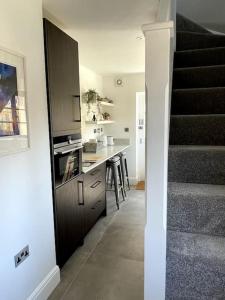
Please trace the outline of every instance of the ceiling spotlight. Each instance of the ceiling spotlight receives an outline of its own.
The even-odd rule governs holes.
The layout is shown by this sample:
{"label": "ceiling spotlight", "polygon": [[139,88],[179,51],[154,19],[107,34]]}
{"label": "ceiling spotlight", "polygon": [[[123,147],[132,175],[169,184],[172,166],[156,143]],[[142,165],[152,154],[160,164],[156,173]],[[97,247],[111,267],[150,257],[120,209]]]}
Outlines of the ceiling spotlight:
{"label": "ceiling spotlight", "polygon": [[135,38],[138,40],[143,40],[144,38],[144,36],[142,35],[138,36]]}

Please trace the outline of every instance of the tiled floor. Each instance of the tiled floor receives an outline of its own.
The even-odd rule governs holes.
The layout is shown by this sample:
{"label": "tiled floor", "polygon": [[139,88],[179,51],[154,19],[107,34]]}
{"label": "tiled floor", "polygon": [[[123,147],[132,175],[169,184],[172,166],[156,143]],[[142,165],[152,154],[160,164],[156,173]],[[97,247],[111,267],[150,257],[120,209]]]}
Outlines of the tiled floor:
{"label": "tiled floor", "polygon": [[[131,190],[129,193],[129,199],[121,205],[120,211],[111,213],[105,218],[101,218],[85,239],[84,247],[79,248],[63,268],[61,274],[61,283],[53,293],[49,300],[139,300],[143,300],[144,257],[144,217],[145,213],[144,204],[144,191]],[[113,195],[108,195],[109,200]]]}

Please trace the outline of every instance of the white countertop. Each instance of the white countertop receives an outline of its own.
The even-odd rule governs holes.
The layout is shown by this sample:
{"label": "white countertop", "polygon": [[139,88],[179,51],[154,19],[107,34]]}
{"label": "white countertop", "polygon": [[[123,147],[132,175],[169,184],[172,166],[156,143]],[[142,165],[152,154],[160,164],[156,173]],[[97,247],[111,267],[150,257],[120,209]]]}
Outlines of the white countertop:
{"label": "white countertop", "polygon": [[92,165],[88,167],[83,167],[82,165],[82,169],[83,173],[87,173],[91,170],[98,166],[119,153],[127,149],[127,148],[131,146],[127,144],[125,145],[119,145],[107,146],[100,149],[95,153],[83,153],[82,160],[83,162],[88,161],[95,161],[96,159],[96,162],[92,164]]}

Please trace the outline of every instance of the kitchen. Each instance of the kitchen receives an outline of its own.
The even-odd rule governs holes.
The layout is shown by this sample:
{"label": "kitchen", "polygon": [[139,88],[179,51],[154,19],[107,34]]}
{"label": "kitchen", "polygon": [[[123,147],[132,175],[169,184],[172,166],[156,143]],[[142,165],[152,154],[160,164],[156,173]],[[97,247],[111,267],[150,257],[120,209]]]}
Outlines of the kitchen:
{"label": "kitchen", "polygon": [[[115,122],[112,118],[115,106],[114,101],[106,97],[102,97],[89,86],[88,90],[82,93],[80,92],[79,49],[78,43],[49,20],[44,19],[45,51],[48,104],[50,141],[51,149],[52,179],[56,248],[57,263],[62,268],[77,248],[85,243],[85,237],[101,216],[106,216],[120,209],[121,204],[129,198],[129,192],[131,188],[129,173],[130,165],[127,158],[126,151],[130,148],[129,127],[122,129],[129,138],[114,137],[103,133],[110,127],[111,132]],[[122,80],[117,78],[115,84],[119,87],[124,84]],[[107,197],[107,191],[111,192],[111,197]]]}
{"label": "kitchen", "polygon": [[[15,0],[2,2],[1,19],[1,61],[0,76],[7,70],[12,78],[12,102],[1,96],[0,113],[1,121],[8,121],[0,130],[1,134],[12,134],[7,137],[1,136],[1,218],[1,258],[0,263],[1,275],[0,298],[13,300],[22,299],[47,299],[53,291],[52,298],[60,299],[76,277],[79,281],[74,285],[77,290],[82,280],[83,292],[97,294],[100,287],[113,293],[116,299],[123,297],[125,292],[130,300],[135,293],[143,294],[143,250],[144,218],[144,191],[135,191],[136,177],[136,92],[144,92],[144,40],[136,40],[137,32],[132,26],[125,44],[120,42],[126,37],[121,29],[114,32],[117,36],[112,37],[108,26],[122,27],[124,15],[118,16],[120,21],[112,24],[104,19],[103,15],[110,19],[113,3],[102,2],[105,12],[93,7],[89,9],[96,22],[101,21],[95,35],[92,19],[86,8],[73,1],[33,1],[23,0],[18,4]],[[62,144],[61,136],[72,136],[66,142],[70,148],[77,146],[68,142],[82,139],[82,148],[87,141],[105,140],[104,136],[113,136],[114,145],[107,148],[116,149],[115,153],[121,152],[120,143],[125,147],[131,190],[127,189],[124,202],[121,191],[118,210],[115,191],[107,191],[105,200],[104,174],[108,157],[113,156],[113,152],[104,153],[104,148],[99,149],[100,153],[83,153],[79,156],[81,149],[77,149],[78,156],[71,156],[70,167],[78,175],[56,189],[54,185],[67,179],[62,176],[66,161],[57,158],[68,153],[54,155],[54,152],[65,152],[64,145],[59,145],[54,150],[54,144]],[[72,38],[67,42],[74,47],[79,47],[79,72],[74,83],[80,81],[78,87],[69,80],[62,85],[63,78],[67,75],[66,66],[70,67],[66,59],[59,73],[54,72],[51,84],[55,87],[50,89],[49,79],[46,87],[46,56],[43,31],[43,18],[47,19]],[[88,106],[82,96],[91,89],[96,91],[100,96],[113,101],[113,105],[104,106],[102,113],[107,112],[115,122],[110,124],[90,124],[93,114],[87,115]],[[91,161],[98,160],[101,155],[100,164],[95,165],[99,172],[90,179],[81,171],[82,160]],[[140,3],[133,2],[127,22],[131,26]],[[48,106],[50,92],[55,97],[56,107],[60,104],[53,117]],[[56,235],[57,230],[55,204],[58,199],[60,237]],[[98,272],[91,275],[87,269],[90,262],[100,269],[101,278]],[[61,106],[56,95],[68,99],[73,106]],[[131,57],[133,52],[141,58],[141,64],[137,67]],[[63,10],[71,10],[73,24],[63,15]],[[75,67],[70,71],[70,78],[74,77],[77,59],[73,58]],[[12,127],[10,113],[14,118],[18,126]],[[59,63],[59,53],[53,50],[53,55]],[[101,251],[100,259],[95,260],[96,251]],[[82,25],[83,20],[89,30],[84,32]],[[0,85],[7,86],[2,75]],[[85,281],[81,279],[81,269],[85,274]],[[12,114],[17,108],[19,119]],[[24,128],[18,137],[18,127]],[[146,14],[138,24],[147,20]],[[58,67],[49,61],[49,67]],[[78,27],[80,32],[71,32]],[[85,219],[85,209],[89,217]],[[16,108],[14,98],[18,101]],[[81,116],[78,112],[81,105]],[[71,183],[79,180],[76,185]],[[80,299],[86,299],[84,294]],[[8,140],[13,141],[9,146]],[[122,9],[127,11],[127,6]],[[87,282],[90,286],[86,289]],[[65,86],[69,93],[64,90]],[[61,118],[66,115],[70,117]]]}

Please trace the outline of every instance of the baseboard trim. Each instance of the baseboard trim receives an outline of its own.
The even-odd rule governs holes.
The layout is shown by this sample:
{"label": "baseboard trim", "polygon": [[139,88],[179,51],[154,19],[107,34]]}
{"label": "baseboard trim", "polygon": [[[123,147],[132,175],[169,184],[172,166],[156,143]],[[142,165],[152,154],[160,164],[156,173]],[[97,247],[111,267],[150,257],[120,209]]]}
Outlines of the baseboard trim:
{"label": "baseboard trim", "polygon": [[138,181],[137,178],[133,177],[129,177],[130,186],[131,185],[136,185]]}
{"label": "baseboard trim", "polygon": [[27,300],[46,300],[59,283],[60,281],[60,271],[58,266],[55,266],[48,274],[43,280],[32,293],[28,298]]}

